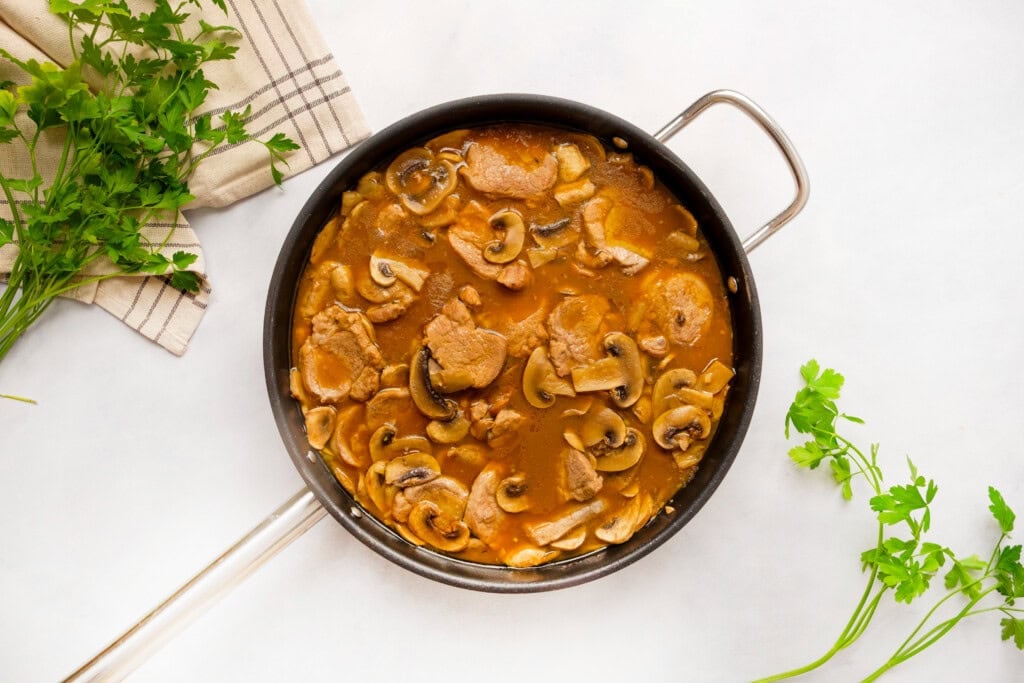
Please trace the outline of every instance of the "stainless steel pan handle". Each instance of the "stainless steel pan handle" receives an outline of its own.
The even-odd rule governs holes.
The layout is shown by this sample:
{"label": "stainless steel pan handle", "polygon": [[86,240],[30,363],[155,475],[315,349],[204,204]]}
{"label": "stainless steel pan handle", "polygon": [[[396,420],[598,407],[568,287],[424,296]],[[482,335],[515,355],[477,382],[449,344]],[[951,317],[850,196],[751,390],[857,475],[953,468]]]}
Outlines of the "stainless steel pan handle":
{"label": "stainless steel pan handle", "polygon": [[150,655],[254,571],[323,518],[326,512],[309,488],[303,488],[247,534],[88,662],[67,678],[64,682],[120,681],[142,664]]}
{"label": "stainless steel pan handle", "polygon": [[748,254],[781,228],[799,213],[806,203],[809,195],[809,181],[802,160],[788,137],[778,124],[758,105],[743,94],[730,90],[716,90],[701,97],[656,133],[653,136],[660,142],[665,143],[708,108],[716,104],[728,104],[734,106],[752,119],[770,136],[785,158],[791,169],[796,185],[796,196],[788,207],[743,240],[742,247]]}

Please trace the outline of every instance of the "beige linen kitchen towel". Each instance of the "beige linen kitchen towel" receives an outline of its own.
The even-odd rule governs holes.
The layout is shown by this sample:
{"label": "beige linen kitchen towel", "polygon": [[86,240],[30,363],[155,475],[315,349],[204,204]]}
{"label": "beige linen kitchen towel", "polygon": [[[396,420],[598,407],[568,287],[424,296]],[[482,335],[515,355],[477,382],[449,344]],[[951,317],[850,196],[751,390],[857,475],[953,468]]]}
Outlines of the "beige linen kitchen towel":
{"label": "beige linen kitchen towel", "polygon": [[[228,23],[240,31],[234,43],[240,48],[234,60],[214,62],[203,67],[209,79],[221,89],[211,91],[202,111],[215,113],[252,107],[246,128],[259,139],[281,131],[302,147],[288,156],[285,177],[295,175],[366,138],[370,131],[343,75],[319,34],[302,0],[227,0],[228,17],[210,3],[204,3],[204,16],[211,24]],[[163,251],[169,256],[179,250],[199,255],[192,268],[203,276],[199,293],[178,292],[163,276],[128,276],[109,279],[75,290],[74,298],[100,306],[132,328],[176,354],[184,352],[205,311],[211,294],[198,237],[181,215],[175,222],[154,222],[143,228],[147,238],[160,243],[172,227],[175,231]],[[265,149],[254,142],[219,148],[197,170],[188,184],[196,199],[187,209],[203,206],[224,206],[273,185]],[[67,64],[71,58],[66,22],[49,12],[47,0],[0,0],[0,45],[19,58]],[[29,176],[27,157],[18,156],[16,146],[0,147],[0,172],[12,177]],[[61,139],[56,135],[39,154],[44,179],[57,166]],[[9,271],[17,252],[13,244],[0,249],[0,276]],[[10,64],[0,58],[0,81],[23,78]],[[0,200],[0,215],[10,218],[11,211],[5,200]],[[98,265],[93,273],[111,269],[111,265]]]}

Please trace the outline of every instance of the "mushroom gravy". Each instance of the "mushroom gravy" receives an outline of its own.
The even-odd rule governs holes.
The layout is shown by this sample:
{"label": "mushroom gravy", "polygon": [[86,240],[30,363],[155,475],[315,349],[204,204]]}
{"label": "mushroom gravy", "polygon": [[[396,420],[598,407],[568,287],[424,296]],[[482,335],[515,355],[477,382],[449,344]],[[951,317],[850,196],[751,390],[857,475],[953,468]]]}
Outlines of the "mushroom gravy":
{"label": "mushroom gravy", "polygon": [[605,147],[594,137],[564,130],[517,124],[450,132],[397,156],[386,169],[368,173],[342,197],[340,209],[317,236],[299,287],[293,318],[291,390],[305,414],[307,437],[342,486],[368,511],[409,541],[472,561],[526,567],[624,542],[655,516],[694,473],[720,419],[733,370],[730,314],[722,275],[694,217],[627,151]]}

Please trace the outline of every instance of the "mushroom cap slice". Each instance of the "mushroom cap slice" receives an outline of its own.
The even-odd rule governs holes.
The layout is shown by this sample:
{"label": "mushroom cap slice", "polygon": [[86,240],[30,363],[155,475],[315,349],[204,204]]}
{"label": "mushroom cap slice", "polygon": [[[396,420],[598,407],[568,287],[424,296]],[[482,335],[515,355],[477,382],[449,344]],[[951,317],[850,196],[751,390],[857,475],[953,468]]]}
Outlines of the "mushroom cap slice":
{"label": "mushroom cap slice", "polygon": [[469,433],[470,423],[462,413],[458,412],[455,417],[446,421],[438,420],[434,420],[429,423],[426,428],[426,432],[428,437],[435,442],[441,444],[451,444],[456,443],[464,438]]}
{"label": "mushroom cap slice", "polygon": [[645,439],[639,431],[633,428],[629,428],[622,443],[618,448],[608,451],[603,455],[597,455],[595,469],[600,472],[618,472],[626,470],[637,464],[643,456],[645,447]]}
{"label": "mushroom cap slice", "polygon": [[633,339],[621,332],[612,332],[605,335],[602,344],[607,355],[589,365],[572,369],[571,374],[575,390],[579,392],[607,390],[611,391],[613,401],[619,408],[625,408],[634,404],[639,398],[643,390],[643,368],[639,350]]}
{"label": "mushroom cap slice", "polygon": [[311,447],[317,450],[323,449],[332,436],[335,425],[335,420],[337,412],[335,408],[330,406],[319,406],[308,411],[305,415],[305,424],[307,439]]}
{"label": "mushroom cap slice", "polygon": [[429,366],[431,358],[429,347],[423,345],[411,360],[409,378],[409,386],[410,394],[416,407],[427,417],[436,420],[449,420],[455,417],[457,410],[457,404],[452,400],[441,395],[431,384]]}
{"label": "mushroom cap slice", "polygon": [[385,480],[387,463],[380,461],[372,464],[366,472],[362,480],[367,496],[384,518],[390,517],[392,504],[397,491],[396,487],[387,485]]}
{"label": "mushroom cap slice", "polygon": [[572,385],[565,379],[558,376],[545,348],[537,347],[531,353],[523,372],[523,393],[528,402],[536,408],[548,408],[554,404],[556,396],[576,396]]}
{"label": "mushroom cap slice", "polygon": [[566,217],[544,225],[531,224],[531,233],[535,242],[542,248],[555,249],[569,245],[577,241],[579,237],[579,228],[573,224],[573,219]]}
{"label": "mushroom cap slice", "polygon": [[509,263],[516,259],[523,247],[526,229],[522,218],[517,212],[509,210],[503,210],[491,217],[490,224],[492,228],[503,232],[502,238],[490,242],[485,245],[483,251],[484,259],[492,263],[502,264]]}
{"label": "mushroom cap slice", "polygon": [[710,418],[706,411],[691,405],[685,405],[667,411],[655,419],[652,430],[655,441],[662,447],[669,450],[678,448],[684,451],[688,448],[692,439],[707,439],[711,432],[711,425]]}
{"label": "mushroom cap slice", "polygon": [[498,504],[506,513],[517,513],[529,509],[530,501],[527,495],[528,486],[524,474],[516,474],[502,480],[498,485],[496,493],[496,499]]}
{"label": "mushroom cap slice", "polygon": [[719,361],[716,360],[711,362],[707,368],[701,374],[699,380],[700,388],[713,394],[717,393],[724,388],[735,374],[733,370]]}
{"label": "mushroom cap slice", "polygon": [[357,403],[344,408],[339,412],[335,422],[335,428],[329,443],[331,451],[345,463],[353,467],[362,468],[367,465],[365,450],[360,450],[358,455],[350,445],[350,440],[355,430],[356,420],[363,416],[363,407]]}
{"label": "mushroom cap slice", "polygon": [[386,423],[378,428],[371,436],[369,442],[369,451],[373,462],[387,461],[404,454],[423,452],[428,454],[433,450],[430,441],[424,437],[416,435],[409,435],[402,437],[397,437],[397,429],[393,423]]}
{"label": "mushroom cap slice", "polygon": [[640,502],[637,497],[628,502],[620,511],[595,530],[595,536],[600,540],[610,544],[621,544],[628,540],[636,530],[640,515]]}
{"label": "mushroom cap slice", "polygon": [[385,480],[387,484],[403,488],[420,485],[438,477],[440,473],[440,466],[435,458],[427,453],[417,452],[395,457],[387,463],[385,471]]}
{"label": "mushroom cap slice", "polygon": [[456,187],[458,179],[455,169],[450,161],[436,158],[432,152],[425,148],[413,148],[399,155],[389,166],[385,174],[386,187],[398,196],[408,210],[418,215],[424,215],[433,211]]}
{"label": "mushroom cap slice", "polygon": [[415,266],[399,259],[381,256],[376,250],[370,257],[370,277],[375,283],[385,288],[390,287],[399,280],[417,292],[421,291],[430,272],[427,268]]}
{"label": "mushroom cap slice", "polygon": [[503,559],[508,566],[516,568],[526,568],[536,566],[555,558],[559,553],[555,550],[547,550],[530,546],[524,546],[516,549],[506,555]]}
{"label": "mushroom cap slice", "polygon": [[662,374],[655,383],[652,394],[652,409],[654,415],[659,416],[674,406],[669,405],[669,398],[680,390],[686,388],[691,388],[697,383],[697,377],[694,372],[686,368],[674,368]]}
{"label": "mushroom cap slice", "polygon": [[586,415],[580,433],[581,440],[586,447],[598,451],[605,451],[617,448],[622,445],[626,435],[626,424],[620,415],[610,408],[604,407],[596,412]]}
{"label": "mushroom cap slice", "polygon": [[624,384],[627,379],[618,360],[614,358],[602,358],[585,366],[572,368],[571,375],[574,389],[578,392],[603,391],[609,391]]}
{"label": "mushroom cap slice", "polygon": [[618,407],[623,408],[631,406],[639,399],[644,385],[643,368],[639,350],[634,340],[622,332],[611,332],[604,337],[604,347],[609,356],[619,360],[623,368],[623,374],[626,379],[624,383],[614,388],[612,394],[612,400]]}
{"label": "mushroom cap slice", "polygon": [[466,548],[470,539],[469,529],[463,521],[449,516],[436,504],[428,500],[423,500],[415,505],[409,515],[408,526],[415,535],[429,545],[445,552],[458,552]]}
{"label": "mushroom cap slice", "polygon": [[549,544],[552,548],[569,551],[578,549],[584,542],[587,536],[587,532],[586,528],[581,526],[570,532],[560,539]]}

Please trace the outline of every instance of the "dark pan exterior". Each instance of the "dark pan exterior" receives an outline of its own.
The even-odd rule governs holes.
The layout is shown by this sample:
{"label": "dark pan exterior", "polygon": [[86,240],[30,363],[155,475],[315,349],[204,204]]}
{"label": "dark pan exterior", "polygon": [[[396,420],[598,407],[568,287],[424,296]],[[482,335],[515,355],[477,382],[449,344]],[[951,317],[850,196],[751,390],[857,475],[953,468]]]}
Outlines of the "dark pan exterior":
{"label": "dark pan exterior", "polygon": [[[754,409],[761,372],[762,338],[759,303],[749,265],[739,240],[723,210],[696,175],[673,153],[641,129],[604,111],[572,101],[542,96],[514,94],[476,97],[439,105],[405,118],[362,143],[327,176],[300,211],[282,247],[269,287],[264,326],[264,361],[269,398],[283,441],[298,471],[327,510],[359,540],[388,559],[427,578],[468,589],[507,593],[535,592],[576,585],[616,571],[654,550],[691,520],[718,487],[736,457]],[[577,558],[529,569],[515,569],[464,562],[410,544],[361,509],[315,454],[311,456],[298,404],[289,395],[291,321],[297,286],[316,234],[340,204],[340,195],[365,173],[384,164],[404,150],[449,130],[506,122],[533,123],[588,132],[609,145],[615,135],[626,140],[639,163],[649,166],[660,180],[692,211],[717,257],[723,277],[736,277],[739,292],[730,295],[734,336],[734,366],[737,372],[716,434],[694,479],[668,503],[676,510],[670,516],[663,512],[625,543]]]}

